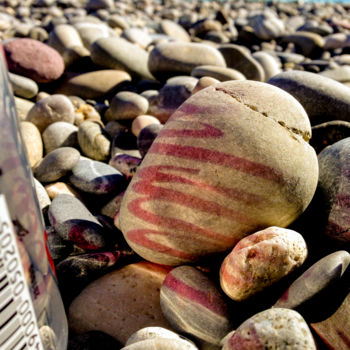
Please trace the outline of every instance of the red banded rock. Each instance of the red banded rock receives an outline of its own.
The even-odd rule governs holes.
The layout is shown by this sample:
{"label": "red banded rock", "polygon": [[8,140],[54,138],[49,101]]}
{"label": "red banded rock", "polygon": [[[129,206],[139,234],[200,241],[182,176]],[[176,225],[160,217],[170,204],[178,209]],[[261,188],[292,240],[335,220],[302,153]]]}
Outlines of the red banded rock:
{"label": "red banded rock", "polygon": [[300,314],[293,310],[280,308],[266,310],[254,315],[239,326],[232,336],[227,339],[221,350],[260,350],[267,349],[290,350],[316,350],[317,348],[310,330],[307,324]]}
{"label": "red banded rock", "polygon": [[261,82],[249,81],[231,81],[211,86],[194,94],[181,105],[162,129],[149,150],[127,189],[120,211],[120,226],[129,245],[140,255],[148,260],[168,265],[175,265],[196,261],[205,256],[231,249],[243,237],[264,227],[275,226],[286,227],[301,214],[308,205],[315,191],[318,175],[318,164],[314,149],[307,143],[311,133],[310,123],[304,109],[293,97],[282,90]]}
{"label": "red banded rock", "polygon": [[160,293],[160,304],[164,315],[172,326],[180,332],[194,336],[202,341],[215,345],[219,345],[222,338],[233,328],[230,321],[229,316],[228,307],[223,296],[213,282],[201,272],[195,268],[190,266],[180,266],[169,272],[162,285]]}
{"label": "red banded rock", "polygon": [[130,336],[141,328],[155,326],[171,329],[169,324],[162,314],[159,302],[160,287],[170,268],[146,262],[141,262],[128,265],[120,269],[111,272],[89,284],[71,304],[69,310],[69,323],[71,330],[77,333],[81,333],[93,330],[100,330],[112,336],[124,345]]}
{"label": "red banded rock", "polygon": [[295,231],[277,227],[271,227],[255,233],[244,238],[237,244],[229,255],[224,260],[220,269],[220,283],[223,290],[231,299],[238,301],[245,300],[278,281],[303,264],[307,255],[307,249],[306,244],[302,236]]}

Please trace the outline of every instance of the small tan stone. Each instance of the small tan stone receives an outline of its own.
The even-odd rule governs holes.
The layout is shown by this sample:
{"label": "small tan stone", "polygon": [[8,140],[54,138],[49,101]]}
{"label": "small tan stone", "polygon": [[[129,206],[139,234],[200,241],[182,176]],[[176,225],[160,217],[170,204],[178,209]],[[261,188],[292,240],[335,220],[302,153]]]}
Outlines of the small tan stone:
{"label": "small tan stone", "polygon": [[25,121],[26,118],[28,113],[34,105],[35,104],[31,101],[18,97],[14,97],[17,114],[20,121]]}
{"label": "small tan stone", "polygon": [[204,76],[199,79],[196,85],[192,91],[192,95],[201,90],[209,86],[216,84],[220,82],[219,80],[209,76]]}
{"label": "small tan stone", "polygon": [[134,119],[131,126],[131,130],[133,134],[137,137],[142,129],[147,126],[153,124],[160,124],[160,121],[156,118],[150,115],[140,115]]}
{"label": "small tan stone", "polygon": [[69,310],[69,324],[72,331],[79,333],[95,330],[102,331],[114,337],[123,344],[124,344],[133,333],[142,328],[152,326],[163,327],[171,330],[171,328],[161,312],[159,299],[160,297],[160,287],[169,269],[165,267],[147,262],[142,262],[134,264],[128,265],[118,270],[109,273],[93,282],[83,290],[79,296],[71,303]]}
{"label": "small tan stone", "polygon": [[45,186],[45,189],[50,199],[52,200],[57,196],[61,194],[66,194],[71,195],[75,197],[80,198],[80,196],[73,187],[68,184],[61,182],[54,182],[56,183],[52,183]]}
{"label": "small tan stone", "polygon": [[43,144],[42,140],[41,135],[38,129],[33,123],[26,121],[21,121],[20,126],[24,144],[26,149],[29,163],[31,167],[32,167],[42,159],[43,155]]}

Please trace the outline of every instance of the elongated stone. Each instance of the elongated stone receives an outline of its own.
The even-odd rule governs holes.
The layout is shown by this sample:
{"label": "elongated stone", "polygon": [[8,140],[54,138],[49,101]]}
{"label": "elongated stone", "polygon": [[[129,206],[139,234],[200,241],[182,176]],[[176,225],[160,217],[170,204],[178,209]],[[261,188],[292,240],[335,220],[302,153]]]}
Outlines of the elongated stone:
{"label": "elongated stone", "polygon": [[265,83],[250,81],[231,81],[211,86],[191,96],[172,116],[163,128],[149,150],[127,189],[120,210],[119,223],[127,242],[137,253],[147,259],[158,263],[176,265],[197,260],[204,256],[225,251],[233,247],[240,239],[262,227],[275,226],[286,227],[308,206],[315,191],[318,177],[318,166],[315,152],[307,142],[310,136],[310,125],[307,115],[301,106],[293,97],[279,89]]}
{"label": "elongated stone", "polygon": [[220,341],[232,328],[229,317],[228,307],[223,296],[212,281],[201,272],[193,267],[189,266],[181,266],[172,270],[166,277],[162,285],[160,295],[160,303],[164,315],[173,327],[179,331],[193,336],[209,343],[219,345]]}

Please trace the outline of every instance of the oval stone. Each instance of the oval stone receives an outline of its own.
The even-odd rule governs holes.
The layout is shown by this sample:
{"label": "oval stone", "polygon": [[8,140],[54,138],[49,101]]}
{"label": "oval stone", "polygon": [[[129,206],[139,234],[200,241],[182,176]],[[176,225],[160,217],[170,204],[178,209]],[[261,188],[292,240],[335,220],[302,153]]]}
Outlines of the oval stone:
{"label": "oval stone", "polygon": [[39,83],[45,83],[53,81],[59,78],[63,74],[64,68],[64,63],[62,58],[58,52],[49,46],[37,40],[26,38],[19,38],[5,43],[4,47],[9,70],[14,73],[25,76]]}
{"label": "oval stone", "polygon": [[162,285],[160,293],[160,304],[164,315],[172,326],[181,333],[185,333],[211,344],[219,345],[221,340],[232,328],[229,317],[228,306],[223,296],[213,282],[201,272],[195,268],[190,266],[180,266],[169,272]]}
{"label": "oval stone", "polygon": [[223,290],[231,299],[238,301],[244,300],[252,296],[278,281],[303,264],[307,255],[307,249],[306,244],[302,236],[295,231],[277,227],[270,227],[266,229],[252,234],[238,242],[232,251],[224,260],[220,269],[220,283]]}
{"label": "oval stone", "polygon": [[21,97],[30,99],[37,95],[38,91],[38,86],[34,80],[15,74],[9,72],[9,80],[11,84],[13,91],[14,94]]}
{"label": "oval stone", "polygon": [[222,350],[248,350],[267,349],[290,350],[316,350],[317,348],[310,330],[307,324],[300,314],[293,310],[278,308],[266,310],[256,314],[241,324],[224,345]]}
{"label": "oval stone", "polygon": [[214,48],[204,44],[196,43],[174,42],[162,43],[156,46],[150,53],[148,64],[149,69],[156,78],[161,80],[165,80],[173,76],[190,74],[195,67],[201,65],[213,65],[222,67],[226,67],[225,61],[220,52]]}
{"label": "oval stone", "polygon": [[55,49],[62,55],[66,49],[76,46],[83,46],[83,43],[78,32],[74,26],[67,24],[61,24],[54,27],[54,29],[50,32],[49,37],[48,44]]}
{"label": "oval stone", "polygon": [[220,81],[237,80],[244,80],[246,79],[244,75],[242,73],[235,69],[225,67],[221,67],[206,65],[201,65],[194,68],[191,73],[192,76],[199,78],[207,76],[207,77],[211,77]]}
{"label": "oval stone", "polygon": [[25,121],[20,122],[20,127],[21,133],[28,158],[29,164],[32,167],[36,165],[43,157],[43,144],[41,135],[37,127],[33,123]]}
{"label": "oval stone", "polygon": [[165,125],[152,145],[127,189],[120,211],[120,225],[125,238],[133,249],[147,260],[172,265],[195,261],[206,255],[229,250],[243,237],[263,227],[275,226],[286,227],[306,209],[315,192],[318,176],[318,165],[315,150],[306,142],[310,138],[311,128],[307,115],[300,104],[290,95],[279,89],[265,83],[250,81],[231,81],[213,85],[193,95],[182,104]]}

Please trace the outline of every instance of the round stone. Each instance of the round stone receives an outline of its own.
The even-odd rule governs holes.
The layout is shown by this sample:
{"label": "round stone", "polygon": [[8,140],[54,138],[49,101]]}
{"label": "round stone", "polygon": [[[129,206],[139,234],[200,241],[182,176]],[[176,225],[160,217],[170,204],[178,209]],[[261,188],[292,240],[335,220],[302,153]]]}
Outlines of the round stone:
{"label": "round stone", "polygon": [[60,147],[75,147],[78,143],[77,139],[78,127],[72,124],[65,122],[56,122],[49,125],[45,130],[42,135],[44,143],[45,149],[46,154],[47,154],[56,149]]}
{"label": "round stone", "polygon": [[9,70],[14,73],[30,78],[39,83],[47,83],[58,79],[63,74],[64,68],[64,63],[62,58],[58,52],[49,46],[39,41],[27,38],[19,38],[7,42],[4,46]]}
{"label": "round stone", "polygon": [[148,62],[148,66],[151,72],[156,78],[164,81],[165,80],[173,76],[190,74],[195,67],[201,65],[213,65],[222,67],[226,66],[225,61],[220,52],[214,48],[204,44],[196,43],[171,42],[169,43],[162,43],[156,46],[150,53]]}
{"label": "round stone", "polygon": [[111,166],[101,162],[95,161],[85,158],[81,158],[76,165],[72,170],[72,174],[70,177],[70,181],[74,186],[82,191],[90,193],[101,194],[105,194],[112,193],[118,191],[120,192],[123,188],[124,182],[124,178],[121,173]]}
{"label": "round stone", "polygon": [[74,123],[74,108],[71,102],[67,97],[63,95],[58,94],[56,95],[52,95],[42,99],[35,103],[35,104],[27,114],[26,120],[31,122],[36,125],[40,132],[42,132],[51,124],[58,121],[63,121],[72,124]]}
{"label": "round stone", "polygon": [[278,308],[273,308],[261,312],[253,316],[241,324],[223,346],[222,350],[247,350],[264,349],[295,350],[316,350],[317,348],[310,330],[307,324],[300,314],[293,310]]}
{"label": "round stone", "polygon": [[34,173],[35,177],[41,182],[51,182],[55,181],[64,176],[75,167],[80,157],[80,153],[75,148],[69,147],[61,147],[51,152],[45,156],[45,158],[35,166]]}
{"label": "round stone", "polygon": [[221,340],[232,328],[229,317],[228,306],[223,296],[212,281],[201,272],[195,268],[190,266],[180,266],[170,271],[163,282],[160,293],[160,304],[164,315],[172,326],[181,333],[186,333],[210,344],[219,345]]}
{"label": "round stone", "polygon": [[123,91],[116,94],[113,98],[111,102],[110,107],[105,113],[105,117],[108,121],[117,120],[128,120],[136,118],[138,116],[146,113],[148,109],[149,104],[147,99],[140,95],[136,93],[127,91]]}
{"label": "round stone", "polygon": [[264,230],[254,233],[246,237],[239,241],[232,251],[224,260],[220,269],[220,283],[223,290],[230,298],[237,301],[241,301],[247,299],[271,285],[275,283],[302,265],[306,258],[307,254],[307,249],[306,244],[302,236],[295,231],[277,227],[269,227]]}
{"label": "round stone", "polygon": [[25,148],[27,153],[29,164],[32,168],[42,159],[43,155],[43,144],[41,135],[37,127],[33,123],[26,121],[22,121],[20,124],[20,128]]}
{"label": "round stone", "polygon": [[164,264],[176,265],[194,261],[211,254],[229,250],[243,237],[264,227],[275,226],[286,227],[306,209],[315,192],[318,176],[318,164],[315,150],[307,143],[311,134],[310,122],[303,108],[292,96],[269,84],[252,81],[231,81],[213,85],[189,97],[166,123],[147,153],[126,192],[121,207],[119,220],[124,236],[131,247],[145,259]]}

